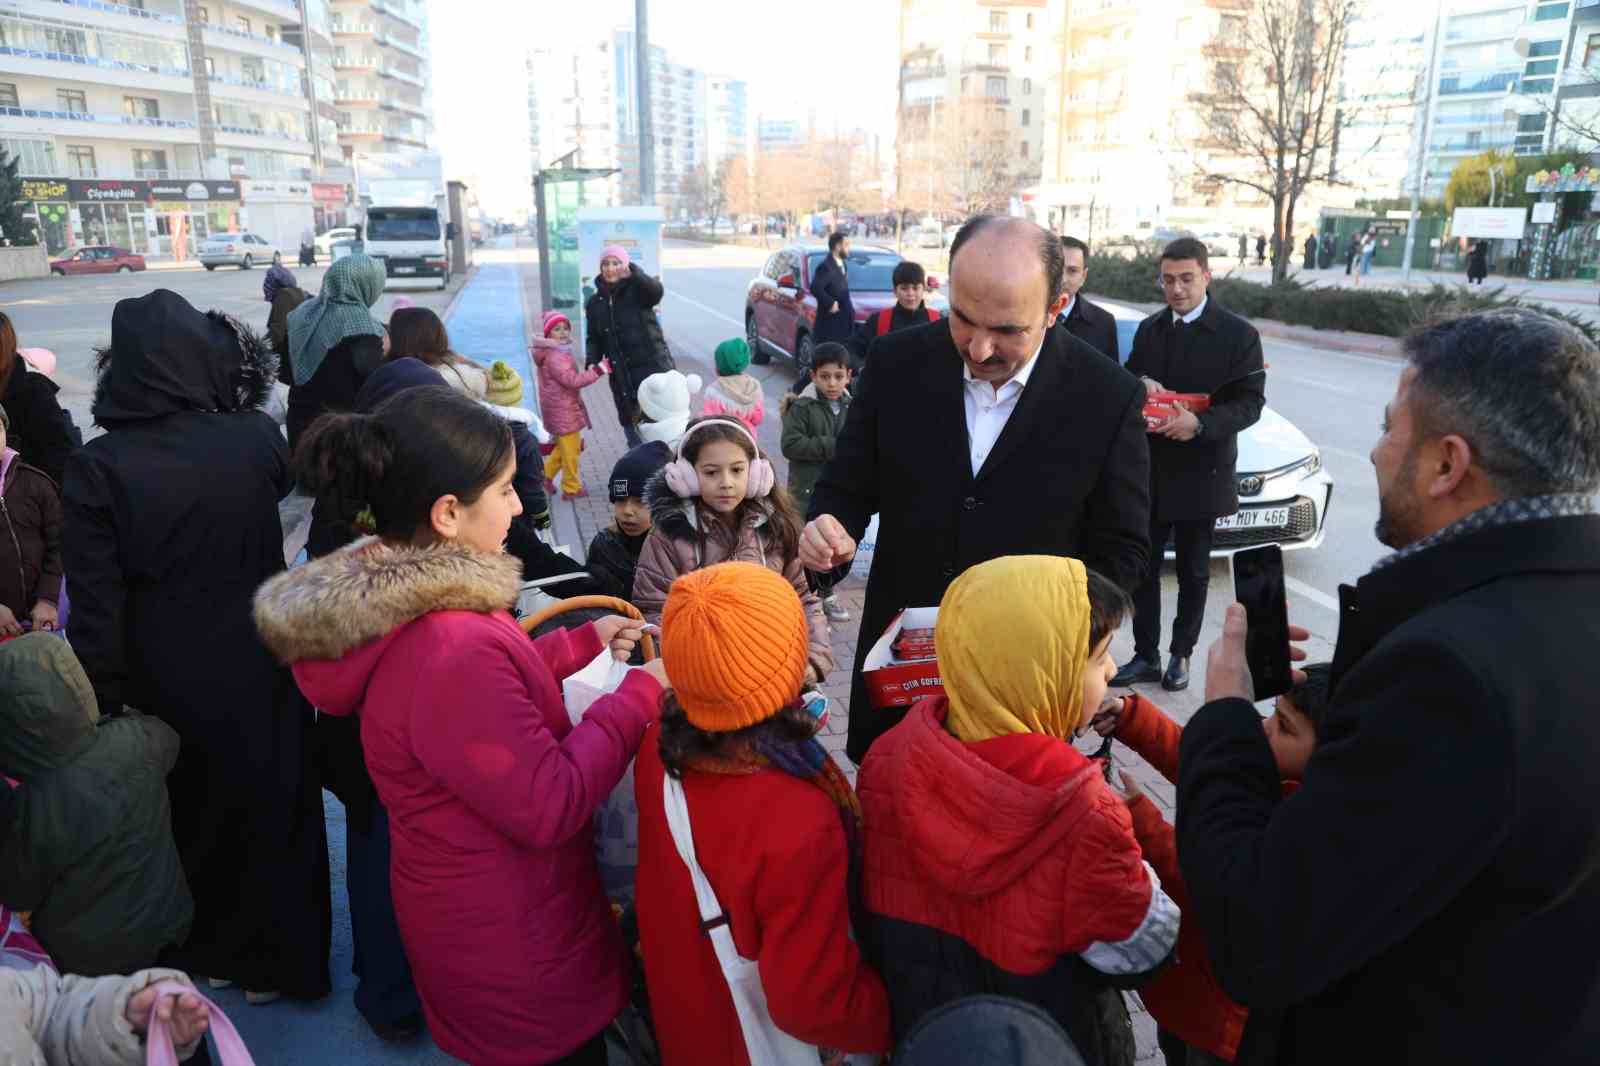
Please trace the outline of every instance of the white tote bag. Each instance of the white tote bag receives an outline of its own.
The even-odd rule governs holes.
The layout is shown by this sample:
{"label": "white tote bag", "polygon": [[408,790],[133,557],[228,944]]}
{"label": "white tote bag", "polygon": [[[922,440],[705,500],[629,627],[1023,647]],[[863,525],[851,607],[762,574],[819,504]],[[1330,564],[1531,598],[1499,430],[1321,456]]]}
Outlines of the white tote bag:
{"label": "white tote bag", "polygon": [[821,1056],[818,1048],[802,1042],[779,1029],[771,1018],[756,962],[738,955],[723,909],[697,861],[685,795],[681,782],[669,775],[664,775],[664,800],[666,819],[678,852],[691,873],[702,923],[706,927],[733,1000],[752,1066],[818,1066]]}
{"label": "white tote bag", "polygon": [[[630,761],[619,783],[595,813],[596,856],[603,888],[612,901],[625,905],[633,901],[638,861],[638,807],[634,789],[634,763]],[[575,727],[595,701],[618,689],[631,668],[616,660],[608,649],[563,682],[563,696],[570,720]]]}

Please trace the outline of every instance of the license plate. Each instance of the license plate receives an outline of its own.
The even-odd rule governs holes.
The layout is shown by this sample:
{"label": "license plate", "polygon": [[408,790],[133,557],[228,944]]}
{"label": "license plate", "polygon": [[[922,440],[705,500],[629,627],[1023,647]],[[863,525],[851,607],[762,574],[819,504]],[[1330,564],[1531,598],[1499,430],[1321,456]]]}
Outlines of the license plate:
{"label": "license plate", "polygon": [[394,267],[394,274],[415,274],[417,268],[413,267]]}
{"label": "license plate", "polygon": [[1290,521],[1290,507],[1254,509],[1241,510],[1234,515],[1218,518],[1215,524],[1216,530],[1266,528],[1287,526]]}

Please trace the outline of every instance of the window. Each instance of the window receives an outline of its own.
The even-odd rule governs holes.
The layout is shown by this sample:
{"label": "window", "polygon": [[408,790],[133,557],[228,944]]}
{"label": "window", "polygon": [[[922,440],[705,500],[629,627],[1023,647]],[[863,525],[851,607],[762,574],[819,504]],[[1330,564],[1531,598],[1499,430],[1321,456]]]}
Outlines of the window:
{"label": "window", "polygon": [[14,83],[0,83],[0,106],[9,107],[20,107],[17,88]]}
{"label": "window", "polygon": [[1033,58],[1033,50],[1032,46],[1025,46],[1024,51],[1024,61],[1031,63]]}
{"label": "window", "polygon": [[1029,155],[1029,145],[1027,141],[1021,141],[1019,153],[1022,159],[1027,159]]}
{"label": "window", "polygon": [[66,148],[70,174],[80,177],[97,177],[94,147],[68,144]]}
{"label": "window", "polygon": [[1542,113],[1520,116],[1518,120],[1518,132],[1523,133],[1543,132],[1545,126],[1546,116]]}
{"label": "window", "polygon": [[1594,68],[1600,65],[1600,34],[1592,34],[1588,37],[1586,45],[1583,64],[1585,68]]}
{"label": "window", "polygon": [[1001,11],[992,11],[989,16],[989,31],[992,33],[1004,33],[1008,32],[1008,13]]}
{"label": "window", "polygon": [[988,45],[988,60],[990,64],[995,65],[1005,64],[1007,61],[1007,50],[1005,45],[992,43]]}
{"label": "window", "polygon": [[1006,95],[1006,79],[1003,77],[988,77],[986,80],[986,95],[991,98],[998,99],[1003,99]]}
{"label": "window", "polygon": [[1554,88],[1554,78],[1537,78],[1535,79],[1527,79],[1522,82],[1521,91],[1526,94],[1542,94],[1552,92]]}
{"label": "window", "polygon": [[264,27],[265,34],[268,40],[274,41],[278,41],[278,28],[269,24]]}
{"label": "window", "polygon": [[204,24],[209,24],[211,20],[208,7],[200,6],[197,10],[199,21]]}
{"label": "window", "polygon": [[85,92],[78,90],[72,90],[58,89],[56,94],[59,108],[70,113],[79,114],[88,114]]}
{"label": "window", "polygon": [[215,58],[209,55],[205,57],[205,71],[208,78],[216,78],[216,73]]}
{"label": "window", "polygon": [[1474,130],[1466,133],[1465,140],[1466,147],[1471,148],[1475,148],[1480,147],[1481,143],[1482,135],[1481,131]]}
{"label": "window", "polygon": [[1525,69],[1525,75],[1552,75],[1556,73],[1558,65],[1558,60],[1551,59],[1528,62]]}
{"label": "window", "polygon": [[236,16],[235,23],[237,29],[244,33],[249,34],[253,32],[252,22],[248,17],[242,16]]}
{"label": "window", "polygon": [[1567,18],[1570,6],[1568,2],[1543,4],[1536,9],[1535,21],[1549,21]]}
{"label": "window", "polygon": [[1030,125],[1031,113],[1030,109],[1024,108],[1021,113],[1021,124],[1025,127]]}
{"label": "window", "polygon": [[53,141],[44,140],[17,140],[0,140],[0,148],[4,149],[10,158],[19,161],[19,173],[27,175],[55,176],[61,173],[55,158]]}
{"label": "window", "polygon": [[165,150],[134,149],[132,152],[135,177],[167,177],[167,156]]}
{"label": "window", "polygon": [[1034,16],[1031,12],[1025,15],[1025,27],[1030,30],[1034,28]]}
{"label": "window", "polygon": [[125,115],[136,118],[159,118],[159,107],[158,100],[154,98],[128,97],[123,100]]}
{"label": "window", "polygon": [[1558,40],[1536,42],[1530,45],[1528,55],[1532,58],[1559,56],[1562,42]]}
{"label": "window", "polygon": [[1030,78],[1024,78],[1022,81],[1022,93],[1025,95],[1030,95],[1032,91],[1032,84]]}

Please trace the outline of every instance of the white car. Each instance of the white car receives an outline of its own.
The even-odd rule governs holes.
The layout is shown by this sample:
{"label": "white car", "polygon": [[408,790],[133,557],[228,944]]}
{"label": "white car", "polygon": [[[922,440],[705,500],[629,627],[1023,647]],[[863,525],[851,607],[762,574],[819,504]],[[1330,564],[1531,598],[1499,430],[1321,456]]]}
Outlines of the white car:
{"label": "white car", "polygon": [[221,265],[234,265],[247,271],[257,264],[270,265],[277,250],[266,240],[250,233],[230,232],[213,234],[202,241],[198,249],[199,259],[209,272]]}
{"label": "white car", "polygon": [[[1324,539],[1333,480],[1323,467],[1320,451],[1295,425],[1267,405],[1257,423],[1239,434],[1237,470],[1240,510],[1234,515],[1216,519],[1212,557],[1229,556],[1241,549],[1274,543],[1286,551],[1319,547]],[[1131,308],[1110,302],[1094,301],[1115,317],[1119,350],[1124,364],[1132,348],[1134,334],[1145,315]]]}
{"label": "white car", "polygon": [[314,237],[313,243],[318,257],[332,257],[332,245],[340,242],[357,240],[357,230],[353,227],[336,227]]}

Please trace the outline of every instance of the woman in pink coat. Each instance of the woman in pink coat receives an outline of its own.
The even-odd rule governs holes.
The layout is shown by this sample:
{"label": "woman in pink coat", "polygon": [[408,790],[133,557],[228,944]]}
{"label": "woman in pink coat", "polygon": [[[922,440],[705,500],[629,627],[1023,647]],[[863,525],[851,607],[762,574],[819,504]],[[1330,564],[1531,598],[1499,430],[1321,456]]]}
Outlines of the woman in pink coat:
{"label": "woman in pink coat", "polygon": [[254,614],[265,643],[290,664],[304,693],[324,714],[359,715],[364,757],[392,825],[391,879],[396,913],[429,1026],[443,1051],[479,1066],[538,1063],[605,1064],[603,1031],[627,1000],[629,961],[600,883],[593,847],[592,815],[618,782],[659,710],[665,677],[658,664],[631,673],[617,692],[596,702],[576,727],[567,718],[559,683],[605,650],[626,657],[640,634],[634,623],[614,617],[530,642],[507,611],[520,589],[519,565],[500,549],[519,504],[511,485],[516,465],[509,427],[497,414],[463,396],[437,388],[405,392],[371,416],[333,414],[313,425],[297,452],[300,482],[313,492],[365,503],[378,534],[270,580],[258,592]]}
{"label": "woman in pink coat", "polygon": [[579,459],[582,447],[581,433],[591,425],[580,391],[610,371],[609,359],[581,372],[572,354],[570,321],[561,313],[549,310],[543,317],[543,335],[532,341],[533,358],[537,369],[540,410],[546,428],[556,439],[545,466],[546,492],[553,495],[555,488],[553,478],[558,470],[562,473],[562,497],[569,500],[586,495],[579,472]]}

